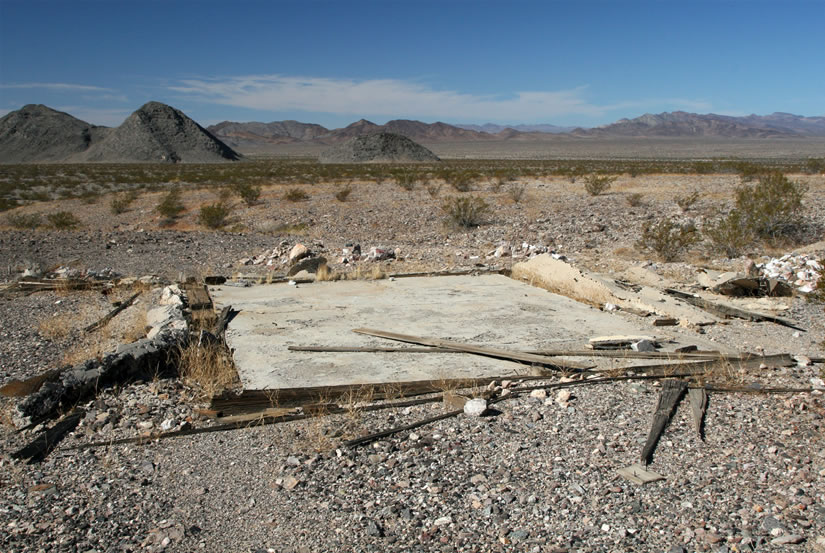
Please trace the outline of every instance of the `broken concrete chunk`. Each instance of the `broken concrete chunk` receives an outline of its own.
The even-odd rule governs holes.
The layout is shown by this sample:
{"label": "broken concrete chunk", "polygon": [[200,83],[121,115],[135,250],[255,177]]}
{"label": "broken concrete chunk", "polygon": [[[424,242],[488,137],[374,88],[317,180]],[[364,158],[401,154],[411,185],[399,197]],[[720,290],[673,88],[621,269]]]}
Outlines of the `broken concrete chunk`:
{"label": "broken concrete chunk", "polygon": [[653,346],[653,350],[635,350],[638,351],[653,351],[659,345],[655,337],[649,336],[602,336],[589,339],[588,347],[597,350],[622,349],[630,349],[635,344],[642,342],[650,342]]}
{"label": "broken concrete chunk", "polygon": [[320,266],[327,264],[327,259],[324,257],[318,256],[320,257],[309,257],[299,261],[289,269],[287,276],[291,277],[296,275],[302,271],[305,271],[310,274],[316,274]]}
{"label": "broken concrete chunk", "polygon": [[308,248],[302,244],[299,243],[294,246],[289,253],[288,257],[290,262],[294,262],[299,260],[310,255]]}
{"label": "broken concrete chunk", "polygon": [[647,339],[643,339],[635,342],[630,346],[633,351],[644,352],[651,352],[656,351],[657,347],[655,341]]}

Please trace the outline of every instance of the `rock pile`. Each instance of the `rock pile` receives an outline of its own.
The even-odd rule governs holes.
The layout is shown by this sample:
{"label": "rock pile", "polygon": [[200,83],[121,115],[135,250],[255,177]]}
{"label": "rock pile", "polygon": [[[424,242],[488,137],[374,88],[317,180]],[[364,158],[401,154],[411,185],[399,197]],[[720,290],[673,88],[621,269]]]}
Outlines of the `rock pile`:
{"label": "rock pile", "polygon": [[322,163],[363,163],[376,162],[380,163],[393,162],[428,162],[441,160],[433,152],[403,135],[381,132],[352,138],[321,153],[318,160]]}

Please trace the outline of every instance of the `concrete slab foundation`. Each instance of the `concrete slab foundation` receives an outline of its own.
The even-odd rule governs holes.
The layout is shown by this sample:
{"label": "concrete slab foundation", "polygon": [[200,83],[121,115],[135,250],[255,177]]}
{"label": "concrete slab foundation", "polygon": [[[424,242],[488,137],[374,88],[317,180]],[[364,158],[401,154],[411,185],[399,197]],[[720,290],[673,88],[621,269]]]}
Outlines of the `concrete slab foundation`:
{"label": "concrete slab foundation", "polygon": [[[443,353],[327,353],[289,352],[288,346],[404,346],[399,343],[353,333],[354,328],[365,327],[407,334],[468,342],[478,345],[518,350],[555,349],[583,349],[592,336],[618,334],[652,334],[649,324],[624,318],[500,275],[399,278],[395,280],[320,282],[295,286],[284,284],[262,285],[244,288],[224,285],[209,288],[217,310],[229,304],[240,313],[229,324],[226,334],[245,389],[272,389],[508,375],[529,374],[529,366],[467,354]],[[714,347],[698,338],[690,342],[707,349]]]}

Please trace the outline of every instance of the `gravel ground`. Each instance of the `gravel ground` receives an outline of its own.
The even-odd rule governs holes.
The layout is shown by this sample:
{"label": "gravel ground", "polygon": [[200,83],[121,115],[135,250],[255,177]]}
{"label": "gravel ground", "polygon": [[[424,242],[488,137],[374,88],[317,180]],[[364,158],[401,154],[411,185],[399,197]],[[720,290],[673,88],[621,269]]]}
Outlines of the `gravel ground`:
{"label": "gravel ground", "polygon": [[[136,444],[80,449],[85,443],[137,436],[140,432],[214,425],[197,414],[196,392],[175,379],[161,377],[105,390],[84,405],[86,416],[76,430],[41,464],[25,465],[9,455],[35,437],[34,431],[17,432],[7,421],[14,399],[0,397],[0,551],[371,551],[825,551],[825,399],[821,393],[775,394],[711,393],[704,442],[696,436],[687,403],[682,403],[656,450],[650,469],[667,479],[640,487],[620,478],[615,471],[638,460],[658,395],[657,383],[617,383],[575,388],[569,405],[526,395],[503,401],[492,416],[450,418],[355,450],[342,446],[342,439],[410,423],[444,411],[440,403],[367,412],[354,406],[348,414]],[[212,233],[194,230],[192,206],[215,199],[207,191],[185,197],[191,212],[172,229],[161,229],[150,210],[157,198],[147,194],[121,220],[107,214],[105,203],[74,206],[86,226],[76,233],[0,230],[0,254],[9,280],[25,265],[56,266],[77,260],[77,266],[98,270],[108,267],[124,275],[158,274],[168,278],[232,271],[265,272],[263,265],[239,265],[238,260],[301,241],[336,261],[346,243],[400,248],[404,259],[383,264],[390,271],[510,265],[512,258],[486,258],[501,242],[541,244],[606,273],[646,260],[632,247],[640,225],[651,216],[679,213],[671,198],[689,185],[707,188],[695,216],[725,200],[735,182],[727,177],[647,177],[617,183],[611,195],[591,199],[570,182],[531,183],[527,201],[516,205],[488,191],[494,221],[471,232],[451,232],[441,226],[438,204],[421,189],[409,193],[395,187],[382,197],[372,185],[355,186],[352,200],[343,205],[330,199],[335,188],[317,185],[310,200],[296,205],[278,201],[278,189],[266,189],[263,204],[238,213],[247,231]],[[140,327],[140,315],[155,297],[148,293],[95,345],[76,330],[97,319],[127,293],[123,289],[110,297],[97,292],[40,294],[0,299],[0,384],[58,366],[70,351],[77,355],[116,343]],[[805,334],[773,324],[736,321],[704,328],[705,336],[736,349],[824,356],[822,305],[795,298],[786,316],[808,330]],[[744,379],[772,386],[808,387],[822,372],[822,365],[753,371]],[[806,211],[811,220],[824,214],[825,180],[814,181]],[[687,283],[694,267],[688,263],[653,264],[647,268]],[[692,262],[724,268],[740,266],[743,260],[713,260],[695,252]],[[266,229],[312,221],[303,234],[284,234]],[[623,194],[644,192],[647,205],[634,209],[625,204]],[[61,333],[45,322],[57,319],[73,330]],[[68,202],[26,209],[63,210]]]}

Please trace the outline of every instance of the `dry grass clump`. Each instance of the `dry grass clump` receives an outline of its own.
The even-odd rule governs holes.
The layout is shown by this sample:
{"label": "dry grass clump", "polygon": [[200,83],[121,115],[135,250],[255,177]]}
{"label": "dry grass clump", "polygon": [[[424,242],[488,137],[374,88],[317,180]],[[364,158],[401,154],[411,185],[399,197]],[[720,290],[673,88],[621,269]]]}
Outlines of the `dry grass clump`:
{"label": "dry grass clump", "polygon": [[308,200],[310,196],[307,192],[300,188],[289,188],[284,194],[284,200],[291,202],[295,202],[304,201]]}
{"label": "dry grass clump", "polygon": [[626,196],[626,200],[627,204],[631,207],[638,207],[644,204],[643,198],[643,194],[639,193],[632,193]]}
{"label": "dry grass clump", "polygon": [[238,376],[229,351],[226,347],[220,344],[210,344],[202,345],[192,342],[185,347],[181,348],[178,354],[180,377],[188,384],[196,388],[202,398],[209,399],[217,396],[234,386]]}
{"label": "dry grass clump", "polygon": [[524,196],[526,191],[527,185],[524,183],[518,183],[514,182],[508,186],[507,190],[507,194],[510,199],[516,204],[520,203]]}
{"label": "dry grass clump", "polygon": [[686,194],[682,195],[678,195],[675,199],[675,201],[680,208],[682,212],[687,212],[696,204],[700,197],[700,194],[698,190],[693,190]]}
{"label": "dry grass clump", "polygon": [[231,186],[232,191],[234,192],[250,207],[256,204],[259,200],[262,190],[260,186],[255,186],[249,183],[236,183]]}

